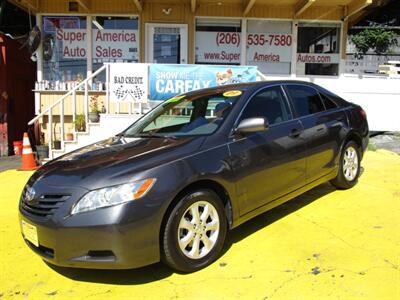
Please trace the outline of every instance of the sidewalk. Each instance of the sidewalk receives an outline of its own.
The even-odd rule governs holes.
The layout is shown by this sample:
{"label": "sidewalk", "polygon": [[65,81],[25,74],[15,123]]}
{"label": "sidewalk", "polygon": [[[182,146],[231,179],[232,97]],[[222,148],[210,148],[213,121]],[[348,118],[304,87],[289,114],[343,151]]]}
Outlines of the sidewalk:
{"label": "sidewalk", "polygon": [[12,169],[16,169],[20,167],[21,165],[21,156],[3,156],[5,157],[0,157],[0,172]]}

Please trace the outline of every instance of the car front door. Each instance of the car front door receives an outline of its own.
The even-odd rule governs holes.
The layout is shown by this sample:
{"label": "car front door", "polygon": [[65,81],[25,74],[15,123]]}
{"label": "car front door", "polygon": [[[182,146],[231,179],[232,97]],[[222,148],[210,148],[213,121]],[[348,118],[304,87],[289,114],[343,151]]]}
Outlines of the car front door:
{"label": "car front door", "polygon": [[343,130],[347,121],[345,112],[337,106],[334,102],[327,98],[322,98],[319,92],[314,88],[310,86],[297,84],[288,84],[284,86],[292,101],[295,111],[304,128],[304,136],[307,142],[307,182],[311,182],[331,172],[335,164],[335,159],[339,153],[340,149],[340,141],[344,139],[339,137],[345,134]]}
{"label": "car front door", "polygon": [[269,123],[269,129],[263,132],[243,134],[236,133],[232,135],[229,144],[232,164],[236,178],[237,188],[240,204],[240,214],[243,215],[276,199],[304,185],[306,168],[305,157],[305,141],[302,135],[302,125],[298,120],[294,120],[285,95],[281,86],[269,87],[257,92],[247,104],[238,120],[236,126],[242,120],[255,117],[266,117]]}

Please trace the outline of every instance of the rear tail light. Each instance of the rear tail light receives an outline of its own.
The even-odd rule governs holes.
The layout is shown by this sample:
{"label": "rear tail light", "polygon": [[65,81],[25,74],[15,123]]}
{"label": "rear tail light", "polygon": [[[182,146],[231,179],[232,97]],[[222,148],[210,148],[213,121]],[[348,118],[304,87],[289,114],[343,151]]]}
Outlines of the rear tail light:
{"label": "rear tail light", "polygon": [[365,111],[362,109],[360,109],[360,115],[362,119],[366,120],[367,119],[367,115]]}

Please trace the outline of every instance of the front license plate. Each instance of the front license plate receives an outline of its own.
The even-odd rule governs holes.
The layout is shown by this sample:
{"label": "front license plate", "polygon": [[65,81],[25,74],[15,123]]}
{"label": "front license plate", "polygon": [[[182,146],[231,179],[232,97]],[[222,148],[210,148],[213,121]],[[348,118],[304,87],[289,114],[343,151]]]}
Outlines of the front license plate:
{"label": "front license plate", "polygon": [[25,238],[37,247],[39,247],[37,231],[37,228],[33,225],[30,224],[23,220],[22,221],[22,232]]}

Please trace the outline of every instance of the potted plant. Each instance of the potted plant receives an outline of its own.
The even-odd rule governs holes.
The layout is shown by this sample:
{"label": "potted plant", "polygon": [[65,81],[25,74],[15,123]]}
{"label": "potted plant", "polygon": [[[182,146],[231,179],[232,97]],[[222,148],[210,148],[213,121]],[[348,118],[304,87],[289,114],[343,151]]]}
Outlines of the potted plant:
{"label": "potted plant", "polygon": [[61,141],[56,139],[53,141],[53,149],[57,150],[61,149]]}
{"label": "potted plant", "polygon": [[36,149],[37,157],[39,161],[49,157],[49,149],[48,144],[44,142],[44,133],[41,133],[40,138],[40,144],[38,145],[36,145]]}
{"label": "potted plant", "polygon": [[66,133],[65,140],[68,141],[73,141],[74,138],[74,134],[72,133]]}
{"label": "potted plant", "polygon": [[[56,129],[57,131],[57,126],[58,122],[55,122],[54,125],[53,131],[53,135],[54,139],[53,137],[52,148],[56,150],[62,149],[61,148],[61,140],[57,138],[57,134]],[[59,138],[61,136],[61,132],[60,131],[58,134]],[[61,131],[61,129],[59,130]]]}
{"label": "potted plant", "polygon": [[99,114],[101,111],[99,107],[98,96],[99,95],[94,95],[90,97],[89,110],[90,108],[89,114],[89,118],[90,122],[96,123],[99,122],[100,116],[100,114]]}
{"label": "potted plant", "polygon": [[85,115],[83,114],[77,114],[74,122],[75,130],[77,131],[82,132],[86,130]]}

